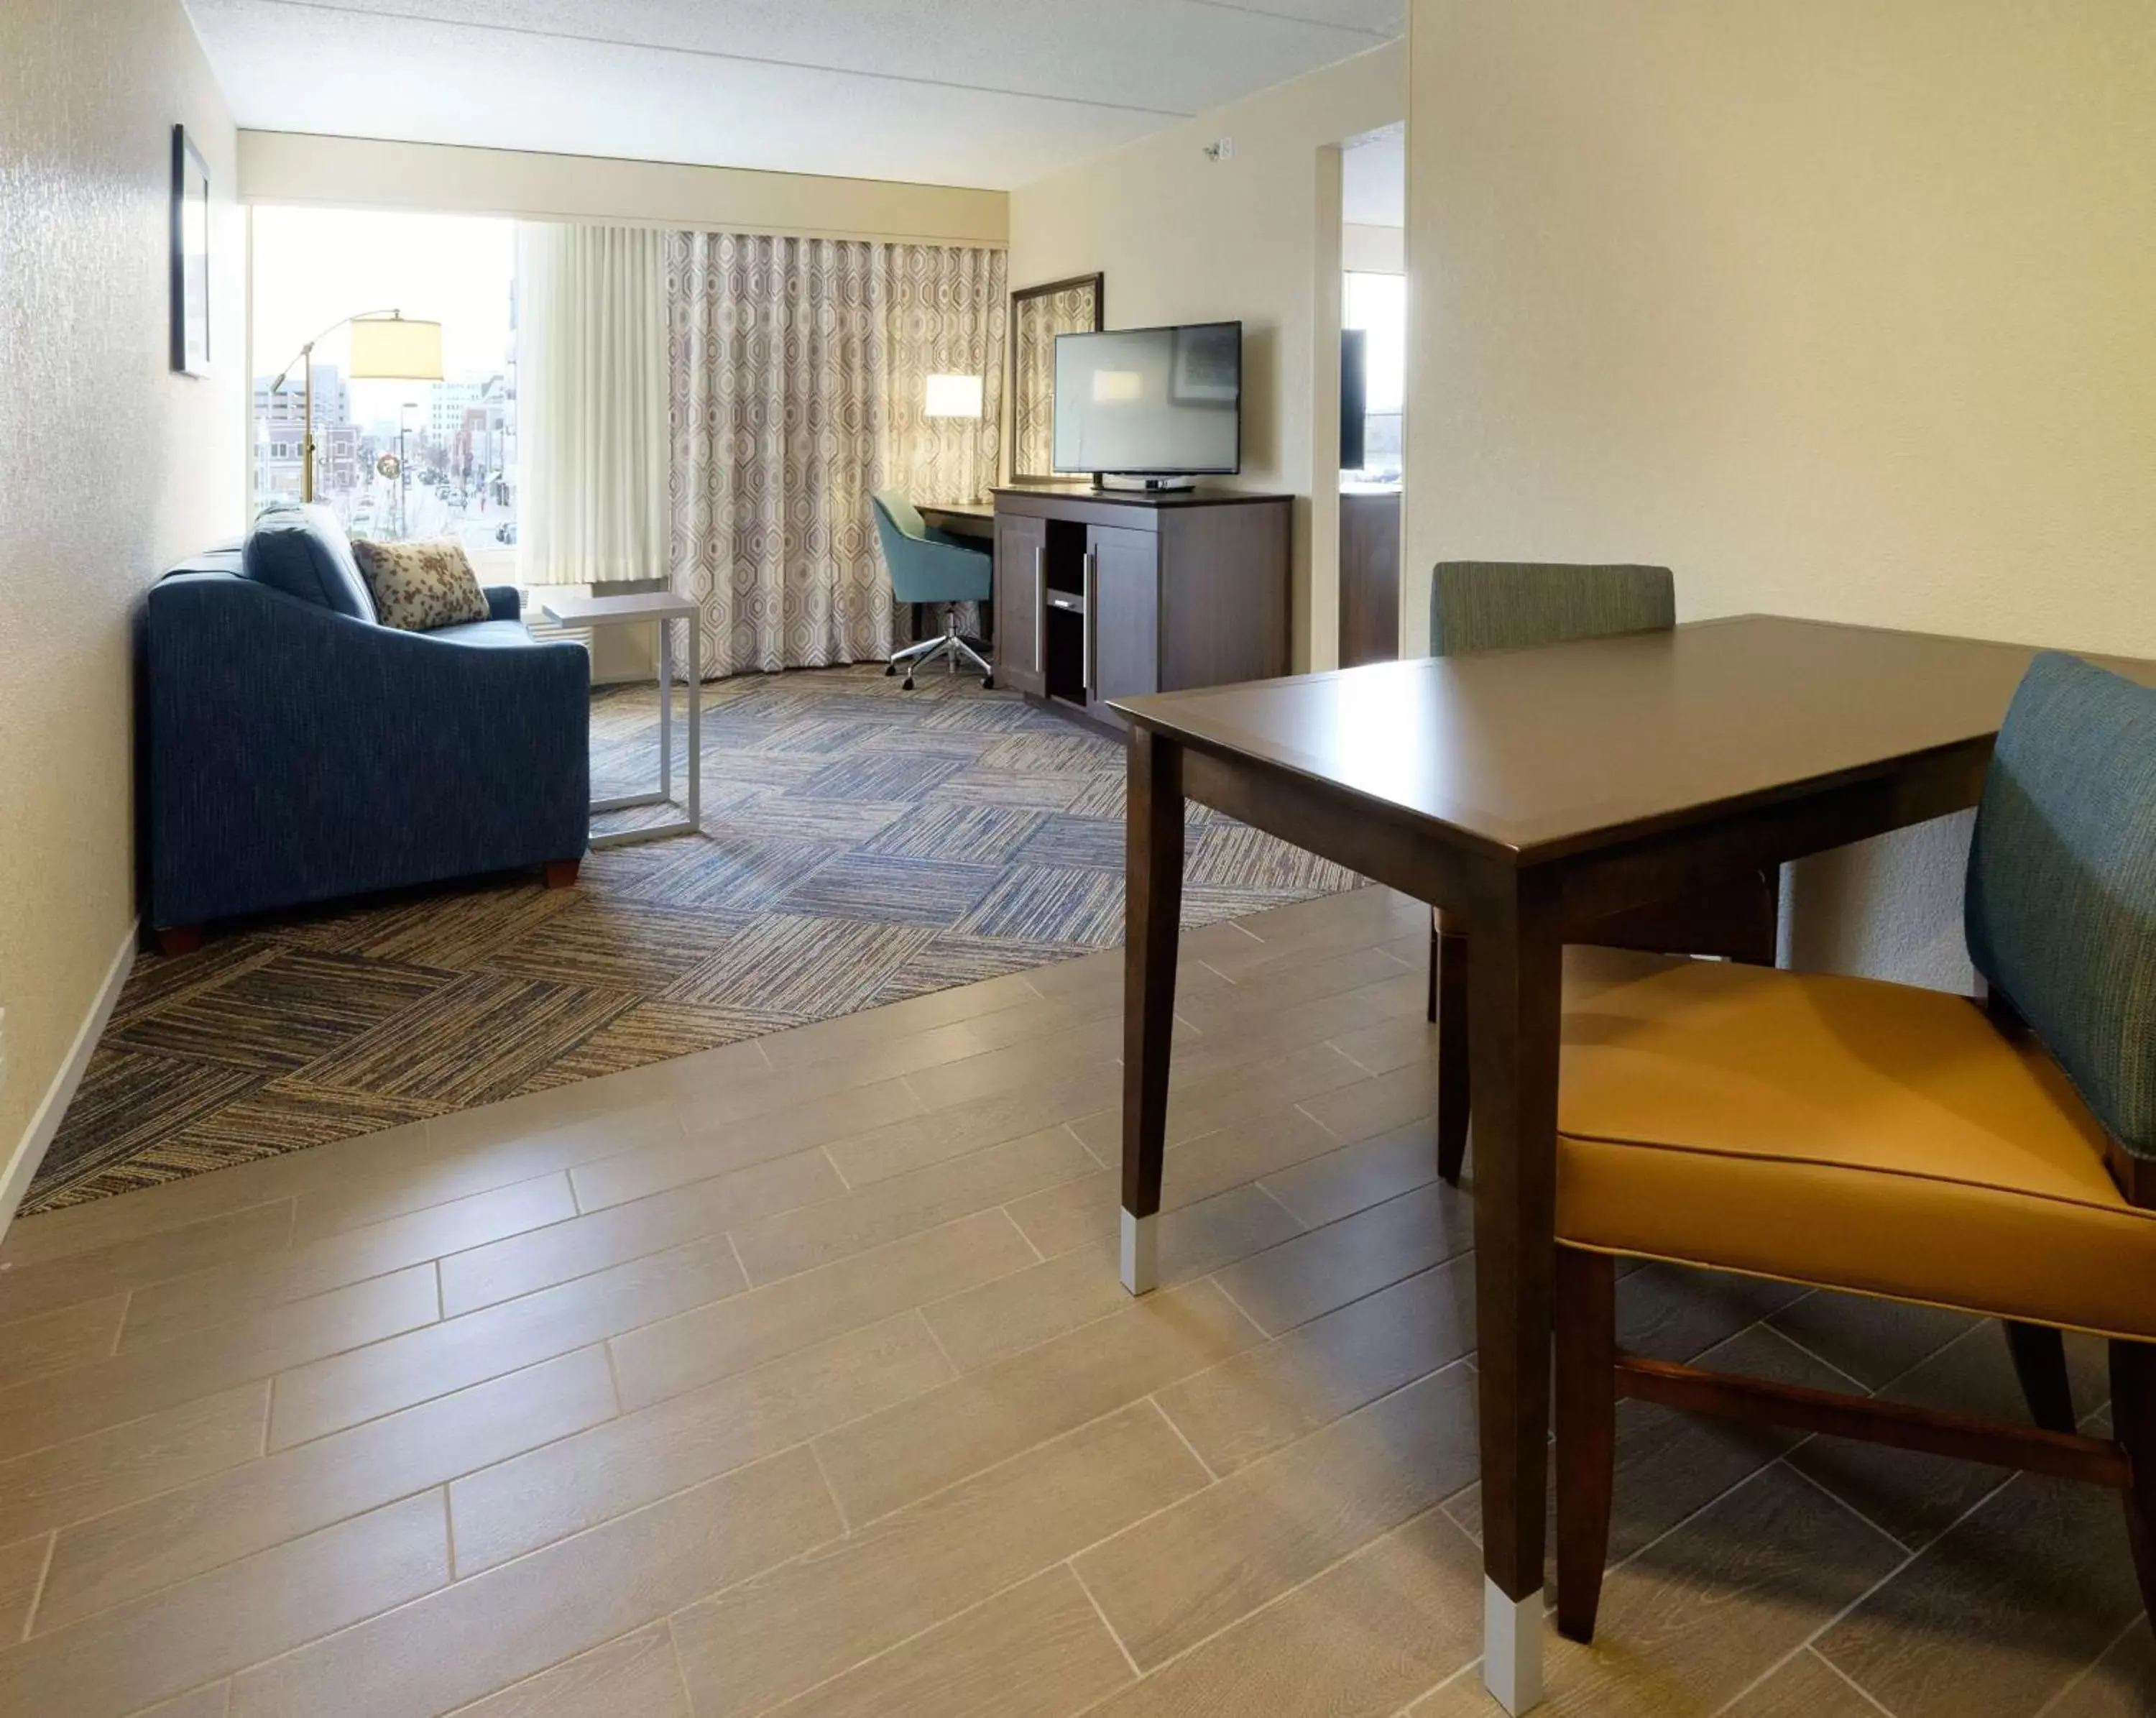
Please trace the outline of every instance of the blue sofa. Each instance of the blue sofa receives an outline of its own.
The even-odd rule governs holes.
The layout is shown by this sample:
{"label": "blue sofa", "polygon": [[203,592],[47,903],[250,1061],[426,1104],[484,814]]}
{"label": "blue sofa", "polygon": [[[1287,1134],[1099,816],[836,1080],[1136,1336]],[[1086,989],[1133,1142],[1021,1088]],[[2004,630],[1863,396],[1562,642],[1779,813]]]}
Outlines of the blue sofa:
{"label": "blue sofa", "polygon": [[539,865],[552,885],[572,880],[588,830],[588,657],[578,643],[534,641],[520,620],[515,589],[489,589],[490,620],[419,633],[382,626],[340,524],[319,505],[267,514],[242,546],[214,550],[170,570],[148,593],[141,652],[148,922],[171,953],[192,947],[205,921],[449,878]]}

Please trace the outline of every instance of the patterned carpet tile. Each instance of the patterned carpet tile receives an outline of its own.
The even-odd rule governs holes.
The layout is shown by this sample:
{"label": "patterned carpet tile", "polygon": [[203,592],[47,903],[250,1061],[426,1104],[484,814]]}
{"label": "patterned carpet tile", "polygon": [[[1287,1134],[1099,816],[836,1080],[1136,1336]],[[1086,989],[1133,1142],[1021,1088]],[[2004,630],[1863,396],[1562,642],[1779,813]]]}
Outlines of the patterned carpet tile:
{"label": "patterned carpet tile", "polygon": [[94,1053],[44,1165],[41,1166],[23,1210],[49,1208],[43,1196],[51,1188],[102,1176],[197,1119],[250,1094],[265,1081],[258,1072],[220,1062],[130,1051],[101,1043]]}
{"label": "patterned carpet tile", "polygon": [[1095,772],[1083,790],[1063,809],[1071,816],[1109,820],[1121,826],[1125,820],[1127,810],[1127,780],[1124,770],[1119,767],[1111,771]]}
{"label": "patterned carpet tile", "polygon": [[587,856],[585,884],[613,898],[717,914],[735,921],[767,909],[823,864],[854,849],[837,844],[753,838],[752,831],[708,827],[702,841],[663,841],[609,850]]}
{"label": "patterned carpet tile", "polygon": [[917,801],[967,766],[965,759],[934,753],[909,752],[893,749],[836,761],[804,781],[797,792],[808,798],[893,803]]}
{"label": "patterned carpet tile", "polygon": [[1033,732],[1014,734],[995,742],[981,754],[980,762],[984,769],[1055,775],[1061,778],[1112,766],[1121,774],[1121,749],[1105,739],[1086,733],[1044,733]]}
{"label": "patterned carpet tile", "polygon": [[779,1011],[665,1001],[641,1001],[613,1017],[604,1026],[532,1072],[519,1088],[521,1093],[545,1089],[700,1052],[805,1023],[811,1017]]}
{"label": "patterned carpet tile", "polygon": [[867,841],[911,809],[911,801],[884,802],[769,795],[731,809],[706,821],[706,827],[721,840],[758,841],[771,839],[857,846]]}
{"label": "patterned carpet tile", "polygon": [[862,847],[862,852],[911,858],[936,858],[974,864],[998,864],[1007,859],[1029,839],[1047,814],[1029,810],[940,800],[917,808],[880,831]]}
{"label": "patterned carpet tile", "polygon": [[1127,863],[1126,830],[1122,822],[1062,814],[1049,814],[1014,856],[1019,863],[1061,867],[1076,867],[1123,872]]}
{"label": "patterned carpet tile", "polygon": [[1070,944],[964,936],[952,933],[939,936],[911,956],[880,987],[872,1000],[876,1006],[944,989],[1032,970],[1087,951]]}
{"label": "patterned carpet tile", "polygon": [[187,960],[138,959],[124,984],[106,1028],[105,1042],[110,1043],[131,1023],[172,1005],[188,995],[207,990],[277,958],[281,950],[277,944],[257,939],[242,939],[210,943]]}
{"label": "patterned carpet tile", "polygon": [[501,975],[474,972],[439,990],[395,1020],[309,1066],[312,1085],[375,1097],[403,1098],[459,1109],[512,1095],[542,1066],[572,1050],[636,1003],[634,993]]}
{"label": "patterned carpet tile", "polygon": [[1027,707],[1015,702],[991,702],[950,700],[921,718],[921,727],[930,731],[959,731],[984,733],[1004,733],[1021,729],[1039,719]]}
{"label": "patterned carpet tile", "polygon": [[188,992],[159,1010],[134,1018],[105,1041],[117,1047],[189,1057],[271,1072],[300,1068],[454,979],[455,973],[331,953],[294,949],[281,951],[213,986]]}
{"label": "patterned carpet tile", "polygon": [[480,879],[451,892],[435,888],[405,892],[357,903],[339,903],[301,911],[261,927],[261,934],[290,945],[445,970],[465,970],[497,945],[517,937],[574,904],[573,896],[531,888],[528,875]]}
{"label": "patterned carpet tile", "polygon": [[958,921],[981,901],[1005,874],[1001,867],[900,857],[862,852],[829,860],[781,898],[782,910],[797,913],[921,924],[940,928]]}
{"label": "patterned carpet tile", "polygon": [[738,926],[738,920],[706,910],[582,895],[570,909],[554,916],[535,932],[495,950],[482,963],[490,970],[567,984],[651,994],[664,990],[722,947]]}
{"label": "patterned carpet tile", "polygon": [[1121,939],[1123,915],[1122,882],[1121,876],[1076,867],[1024,867],[1008,871],[1000,882],[955,928],[961,935],[1060,944],[1086,948],[1108,946]]}
{"label": "patterned carpet tile", "polygon": [[1083,777],[976,768],[955,774],[942,784],[940,791],[950,799],[971,803],[997,805],[1009,808],[1055,811],[1065,810],[1088,784]]}
{"label": "patterned carpet tile", "polygon": [[124,1160],[71,1184],[44,1204],[49,1209],[183,1178],[295,1150],[419,1122],[447,1112],[446,1106],[339,1092],[324,1092],[279,1079],[218,1108],[204,1111],[187,1124],[131,1152]]}
{"label": "patterned carpet tile", "polygon": [[1230,824],[1209,826],[1191,845],[1186,856],[1185,881],[1198,886],[1268,890],[1305,896],[1334,892],[1354,886],[1355,876],[1345,869],[1245,826]]}
{"label": "patterned carpet tile", "polygon": [[922,926],[771,913],[752,919],[721,952],[672,986],[665,1000],[735,1006],[815,1020],[849,1013],[867,1006],[880,988],[905,962],[934,939],[934,930]]}
{"label": "patterned carpet tile", "polygon": [[[194,955],[140,959],[23,1209],[45,1210],[644,1064],[961,984],[1021,971],[1117,942],[1122,931],[1124,759],[1120,744],[961,676],[924,676],[913,692],[873,667],[739,677],[702,688],[702,833],[589,852],[575,889],[545,890],[529,875],[493,877],[288,912],[216,931]],[[1199,807],[1189,818],[1184,923],[1209,923],[1351,886],[1353,877]],[[591,718],[594,777],[603,792],[636,790],[656,781],[658,721],[653,687],[598,688]],[[675,732],[676,788],[685,783],[685,695]],[[672,818],[663,805],[613,815],[631,826]]]}

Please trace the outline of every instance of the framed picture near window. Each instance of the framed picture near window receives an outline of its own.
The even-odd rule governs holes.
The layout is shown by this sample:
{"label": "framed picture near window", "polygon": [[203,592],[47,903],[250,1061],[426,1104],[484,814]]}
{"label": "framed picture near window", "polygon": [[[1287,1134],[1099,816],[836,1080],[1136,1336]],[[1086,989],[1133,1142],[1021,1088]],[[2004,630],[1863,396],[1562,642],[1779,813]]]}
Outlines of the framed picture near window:
{"label": "framed picture near window", "polygon": [[207,162],[180,124],[172,127],[172,179],[171,208],[171,368],[176,372],[192,375],[206,375],[210,364],[209,248],[209,174]]}

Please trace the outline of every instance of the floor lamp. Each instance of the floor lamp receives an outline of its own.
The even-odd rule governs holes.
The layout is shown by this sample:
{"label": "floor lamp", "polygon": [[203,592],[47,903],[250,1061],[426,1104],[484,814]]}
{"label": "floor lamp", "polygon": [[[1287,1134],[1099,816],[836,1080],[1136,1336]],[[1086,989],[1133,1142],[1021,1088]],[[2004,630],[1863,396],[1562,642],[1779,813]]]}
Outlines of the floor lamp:
{"label": "floor lamp", "polygon": [[439,382],[443,379],[441,327],[439,321],[403,318],[398,310],[390,310],[341,318],[306,342],[271,386],[271,394],[280,393],[295,366],[303,373],[302,502],[314,500],[315,445],[313,422],[311,354],[319,341],[349,323],[351,332],[348,376],[351,379],[392,379]]}

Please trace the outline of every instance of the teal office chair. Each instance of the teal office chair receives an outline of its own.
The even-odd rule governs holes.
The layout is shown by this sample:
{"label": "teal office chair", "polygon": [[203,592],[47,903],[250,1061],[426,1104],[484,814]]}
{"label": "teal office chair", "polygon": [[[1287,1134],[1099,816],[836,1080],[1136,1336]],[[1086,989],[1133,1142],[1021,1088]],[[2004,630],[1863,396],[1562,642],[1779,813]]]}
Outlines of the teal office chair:
{"label": "teal office chair", "polygon": [[942,533],[932,532],[908,498],[896,491],[880,491],[872,495],[872,507],[878,538],[896,599],[901,603],[942,604],[945,612],[943,634],[893,653],[886,674],[906,671],[905,688],[913,689],[916,669],[941,658],[952,672],[962,661],[983,676],[983,687],[993,687],[993,666],[984,656],[983,641],[962,636],[957,630],[956,608],[961,603],[988,601],[993,589],[991,555]]}
{"label": "teal office chair", "polygon": [[[1433,570],[1430,644],[1435,657],[1537,646],[1670,628],[1675,625],[1674,579],[1669,568],[1642,565],[1440,562]],[[1590,942],[1665,953],[1704,954],[1773,965],[1778,934],[1779,877],[1770,872],[1679,903],[1635,911],[1597,927]],[[1468,940],[1433,912],[1427,1017],[1439,1027],[1437,1119],[1439,1169],[1443,1180],[1456,1186],[1465,1162],[1470,1119],[1469,1047],[1466,1019]]]}

